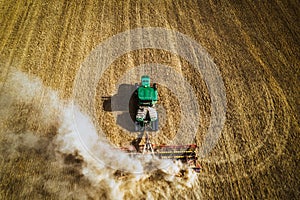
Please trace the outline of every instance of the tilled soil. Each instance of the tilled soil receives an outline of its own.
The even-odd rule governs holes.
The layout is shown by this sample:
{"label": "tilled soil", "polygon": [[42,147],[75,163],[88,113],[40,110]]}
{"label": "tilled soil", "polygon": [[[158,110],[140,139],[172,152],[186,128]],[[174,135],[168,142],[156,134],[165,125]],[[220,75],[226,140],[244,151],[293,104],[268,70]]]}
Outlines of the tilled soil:
{"label": "tilled soil", "polygon": [[[42,84],[58,92],[60,98],[67,101],[74,99],[74,89],[79,88],[88,88],[90,80],[75,80],[82,65],[95,49],[116,34],[138,28],[159,27],[177,31],[184,34],[202,46],[208,52],[204,57],[205,62],[213,62],[220,72],[226,93],[226,116],[225,123],[216,146],[205,156],[199,160],[203,168],[198,177],[199,184],[184,192],[192,198],[196,198],[193,194],[199,192],[204,199],[296,199],[299,195],[299,101],[300,31],[298,22],[300,10],[297,1],[276,1],[267,3],[247,1],[238,3],[234,1],[187,1],[68,1],[19,1],[15,2],[1,1],[0,5],[0,60],[1,64],[0,77],[2,88],[7,87],[9,74],[16,69],[42,80]],[[94,96],[80,99],[79,105],[84,105],[92,98],[94,102],[94,121],[103,131],[108,140],[116,146],[127,146],[139,135],[132,131],[126,122],[130,116],[128,103],[122,101],[143,72],[156,75],[153,81],[165,79],[170,84],[179,80],[167,70],[172,70],[181,76],[190,85],[191,91],[183,84],[177,84],[175,88],[179,93],[188,92],[193,93],[198,104],[199,118],[190,120],[192,124],[197,124],[197,131],[191,143],[195,142],[201,147],[210,124],[212,107],[211,93],[203,75],[183,56],[161,49],[145,48],[130,51],[115,59],[102,73],[95,87],[89,90]],[[55,173],[55,164],[49,164],[47,156],[41,151],[36,150],[20,152],[12,159],[6,159],[7,151],[16,141],[9,143],[4,134],[9,131],[21,138],[24,130],[29,130],[42,137],[55,137],[57,125],[45,126],[39,123],[31,113],[37,113],[33,110],[49,100],[44,96],[38,101],[31,101],[33,105],[17,103],[11,105],[13,113],[0,112],[2,116],[7,115],[11,118],[1,121],[1,178],[0,195],[1,199],[17,198],[57,198],[55,190],[46,190],[48,181],[58,182],[63,181],[65,187],[75,187],[73,182],[80,181],[87,187],[90,183],[76,171],[63,173],[62,177],[46,175],[45,165]],[[181,108],[181,102],[192,102],[190,96],[180,97],[164,84],[157,82],[159,89],[160,130],[153,138],[154,143],[167,144],[176,137],[183,118],[187,118]],[[182,191],[157,191],[183,199]],[[115,96],[114,109],[105,100]],[[129,85],[124,94],[120,90],[119,86],[125,83]],[[125,40],[125,44],[114,44],[113,49],[123,45],[131,47]],[[147,186],[146,188],[141,198],[147,198]],[[149,40],[155,42],[156,38],[153,34]],[[1,89],[1,96],[5,96],[5,89]],[[99,64],[102,60],[95,60],[95,65]],[[22,90],[26,90],[26,85],[22,85]]]}

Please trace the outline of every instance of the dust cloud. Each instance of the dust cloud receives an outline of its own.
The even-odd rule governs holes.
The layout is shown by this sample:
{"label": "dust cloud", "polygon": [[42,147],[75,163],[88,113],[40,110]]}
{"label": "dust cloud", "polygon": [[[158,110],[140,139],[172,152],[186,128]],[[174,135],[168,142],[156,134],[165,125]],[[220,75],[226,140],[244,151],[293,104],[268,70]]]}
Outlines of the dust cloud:
{"label": "dust cloud", "polygon": [[[12,186],[20,190],[13,194],[20,198],[37,198],[46,197],[64,199],[130,199],[134,198],[143,199],[164,199],[193,197],[197,199],[201,198],[197,174],[180,162],[168,160],[150,159],[146,157],[140,158],[132,158],[108,143],[105,138],[99,137],[94,126],[88,116],[81,112],[79,107],[73,104],[71,100],[60,99],[58,93],[47,87],[37,78],[16,70],[11,70],[3,84],[0,99],[0,150],[2,182],[6,183],[7,191],[16,190]],[[74,116],[79,120],[75,125]],[[84,137],[79,136],[84,134]]]}

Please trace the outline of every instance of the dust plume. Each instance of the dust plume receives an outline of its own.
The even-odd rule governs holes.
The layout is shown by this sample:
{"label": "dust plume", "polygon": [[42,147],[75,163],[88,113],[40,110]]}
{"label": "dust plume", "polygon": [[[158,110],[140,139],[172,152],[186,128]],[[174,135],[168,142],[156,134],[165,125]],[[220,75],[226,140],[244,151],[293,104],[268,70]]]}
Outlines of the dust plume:
{"label": "dust plume", "polygon": [[[60,199],[130,199],[134,198],[143,199],[163,199],[191,197],[200,198],[198,178],[194,172],[182,163],[169,160],[164,160],[141,158],[134,159],[107,143],[105,139],[98,136],[96,130],[88,116],[81,112],[79,107],[68,101],[60,99],[58,93],[44,86],[42,82],[37,78],[13,69],[2,84],[0,99],[0,132],[1,186],[4,191],[10,192],[14,191],[12,198],[28,198],[35,199],[45,197]],[[78,124],[74,124],[74,116],[80,120]],[[84,138],[79,136],[77,132],[84,132]]]}

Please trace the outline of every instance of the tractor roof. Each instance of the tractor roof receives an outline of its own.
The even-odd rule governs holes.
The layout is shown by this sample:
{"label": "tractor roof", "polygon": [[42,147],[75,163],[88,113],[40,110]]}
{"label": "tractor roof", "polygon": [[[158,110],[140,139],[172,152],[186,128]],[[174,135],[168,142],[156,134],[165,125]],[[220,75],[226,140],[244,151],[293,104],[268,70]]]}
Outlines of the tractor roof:
{"label": "tractor roof", "polygon": [[139,87],[138,90],[138,98],[141,100],[148,101],[146,100],[157,101],[157,93],[153,88],[149,87]]}

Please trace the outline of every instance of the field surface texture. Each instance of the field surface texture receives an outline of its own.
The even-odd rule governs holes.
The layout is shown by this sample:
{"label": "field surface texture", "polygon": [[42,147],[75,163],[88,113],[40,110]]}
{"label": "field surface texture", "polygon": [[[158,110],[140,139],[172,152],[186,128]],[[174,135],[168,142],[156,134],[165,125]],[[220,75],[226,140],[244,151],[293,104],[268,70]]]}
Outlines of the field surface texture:
{"label": "field surface texture", "polygon": [[[232,0],[216,1],[179,1],[160,0],[148,1],[90,0],[14,1],[0,0],[0,199],[300,199],[299,167],[300,105],[300,5],[298,1],[289,0],[281,1],[236,1]],[[199,146],[198,155],[202,170],[198,175],[182,163],[169,161],[132,159],[117,149],[137,142],[143,144],[143,140],[135,140],[142,135],[133,131],[134,113],[132,109],[134,86],[145,73],[158,85],[159,99],[157,108],[159,116],[159,132],[151,134],[151,141],[156,144],[182,145],[195,143]]]}

